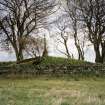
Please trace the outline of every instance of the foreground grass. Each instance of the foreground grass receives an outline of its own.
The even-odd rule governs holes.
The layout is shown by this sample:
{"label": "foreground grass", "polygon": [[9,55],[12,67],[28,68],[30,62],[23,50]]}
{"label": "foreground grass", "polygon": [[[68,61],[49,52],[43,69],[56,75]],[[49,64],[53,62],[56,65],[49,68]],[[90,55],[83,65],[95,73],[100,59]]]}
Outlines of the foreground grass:
{"label": "foreground grass", "polygon": [[0,82],[0,105],[105,105],[105,79],[97,80],[83,80],[77,81],[71,80],[53,79],[38,78],[34,79],[13,79],[15,80],[9,79],[1,79]]}

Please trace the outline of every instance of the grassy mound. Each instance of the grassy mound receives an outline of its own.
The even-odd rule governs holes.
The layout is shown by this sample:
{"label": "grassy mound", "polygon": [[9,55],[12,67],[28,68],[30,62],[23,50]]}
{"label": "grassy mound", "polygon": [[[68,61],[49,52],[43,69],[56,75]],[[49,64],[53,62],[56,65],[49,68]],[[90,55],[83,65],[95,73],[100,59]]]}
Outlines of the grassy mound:
{"label": "grassy mound", "polygon": [[[69,59],[60,57],[52,57],[48,56],[50,57],[46,57],[38,64],[41,65],[52,65],[50,64],[57,65],[69,65],[67,64],[72,65],[89,65],[94,64],[89,62],[73,59]],[[29,65],[34,64],[32,63],[36,60],[34,58],[31,58],[23,60],[18,63],[14,62],[0,62],[0,66],[4,66],[15,65]]]}
{"label": "grassy mound", "polygon": [[48,57],[44,58],[44,60],[40,63],[42,64],[49,65],[49,64],[62,65],[62,64],[65,65],[69,65],[67,64],[72,65],[79,65],[92,64],[92,63],[80,60],[72,59],[63,58],[59,57]]}
{"label": "grassy mound", "polygon": [[[80,60],[73,59],[69,59],[60,57],[49,57],[51,56],[43,58],[43,60],[37,65],[52,65],[50,64],[57,65],[69,65],[67,64],[72,65],[90,65],[94,63],[92,63]],[[31,59],[26,59],[22,61],[21,60],[19,64],[21,65],[21,64],[25,65],[23,64],[29,64],[30,65],[31,63],[32,65],[35,60],[34,58],[29,58]]]}

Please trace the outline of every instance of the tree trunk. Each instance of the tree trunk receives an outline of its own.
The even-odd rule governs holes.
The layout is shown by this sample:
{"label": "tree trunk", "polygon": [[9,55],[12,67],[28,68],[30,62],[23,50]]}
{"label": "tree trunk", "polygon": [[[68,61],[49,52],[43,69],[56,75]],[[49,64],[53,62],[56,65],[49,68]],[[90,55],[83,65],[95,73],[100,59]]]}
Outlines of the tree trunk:
{"label": "tree trunk", "polygon": [[105,40],[102,44],[101,42],[102,54],[102,61],[104,64],[105,60]]}
{"label": "tree trunk", "polygon": [[68,58],[71,58],[71,56],[68,49],[67,42],[68,41],[64,40],[64,43],[67,55]]}
{"label": "tree trunk", "polygon": [[78,60],[84,60],[84,51],[83,51],[79,42],[78,38],[77,34],[78,36],[77,29],[77,20],[74,20],[75,24],[74,22],[74,37],[75,45],[77,49],[78,53]]}
{"label": "tree trunk", "polygon": [[84,54],[81,50],[80,46],[79,45],[75,43],[76,49],[77,47],[78,55],[78,60],[84,60]]}
{"label": "tree trunk", "polygon": [[98,44],[96,45],[95,43],[94,47],[95,55],[95,62],[98,63],[103,63],[102,58],[100,52],[99,45]]}
{"label": "tree trunk", "polygon": [[16,59],[17,62],[21,61],[22,59],[23,61],[23,52],[21,51],[22,52],[15,51]]}
{"label": "tree trunk", "polygon": [[13,47],[15,52],[16,60],[18,62],[22,60],[23,60],[23,52],[21,48],[21,46],[18,50],[17,46],[14,45]]}

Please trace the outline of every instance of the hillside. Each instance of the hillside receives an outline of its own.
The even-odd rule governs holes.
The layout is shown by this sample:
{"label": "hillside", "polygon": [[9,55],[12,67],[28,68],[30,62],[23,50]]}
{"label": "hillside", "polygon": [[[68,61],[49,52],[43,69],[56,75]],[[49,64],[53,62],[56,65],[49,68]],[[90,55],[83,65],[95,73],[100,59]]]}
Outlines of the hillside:
{"label": "hillside", "polygon": [[[61,64],[65,65],[69,65],[67,64],[72,65],[89,65],[94,64],[89,62],[73,59],[69,59],[60,57],[47,57],[43,59],[38,65],[52,65],[50,64],[59,65],[63,65]],[[32,65],[35,60],[34,58],[28,58],[30,59],[26,59],[22,61],[21,61],[17,64],[14,60],[14,62],[9,61],[11,62],[0,62],[0,66],[4,66],[17,65],[22,65],[27,64],[28,65],[29,64],[30,65],[31,63]]]}

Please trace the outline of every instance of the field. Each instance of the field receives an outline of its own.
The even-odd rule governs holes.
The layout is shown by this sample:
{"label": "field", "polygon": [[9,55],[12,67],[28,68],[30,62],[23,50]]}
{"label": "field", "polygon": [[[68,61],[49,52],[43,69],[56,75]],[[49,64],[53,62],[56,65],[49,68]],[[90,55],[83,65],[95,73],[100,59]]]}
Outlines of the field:
{"label": "field", "polygon": [[91,79],[88,80],[88,79],[76,81],[72,79],[50,78],[35,78],[33,79],[0,79],[0,105],[105,105],[105,79],[99,79],[95,80]]}

